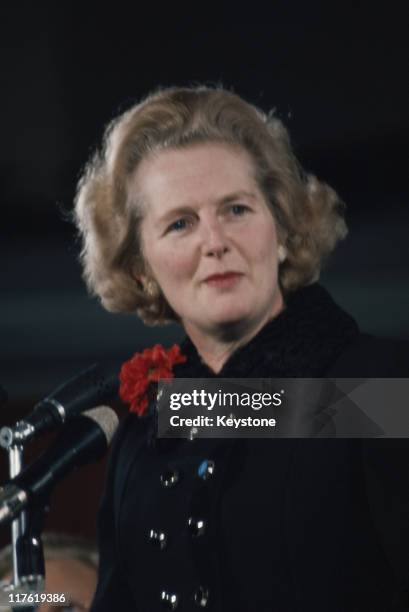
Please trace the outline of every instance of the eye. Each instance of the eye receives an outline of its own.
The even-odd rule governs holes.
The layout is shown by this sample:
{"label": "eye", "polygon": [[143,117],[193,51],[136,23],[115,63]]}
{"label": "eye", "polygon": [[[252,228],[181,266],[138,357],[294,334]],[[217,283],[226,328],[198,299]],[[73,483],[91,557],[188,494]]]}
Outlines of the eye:
{"label": "eye", "polygon": [[167,231],[180,231],[186,228],[187,226],[187,221],[185,218],[182,218],[178,219],[170,225],[167,229]]}
{"label": "eye", "polygon": [[241,216],[250,211],[249,207],[245,205],[241,204],[234,204],[232,205],[231,205],[230,209],[234,216]]}
{"label": "eye", "polygon": [[189,228],[193,226],[195,220],[193,216],[187,215],[188,216],[181,217],[172,222],[166,229],[165,233],[176,232],[182,233]]}

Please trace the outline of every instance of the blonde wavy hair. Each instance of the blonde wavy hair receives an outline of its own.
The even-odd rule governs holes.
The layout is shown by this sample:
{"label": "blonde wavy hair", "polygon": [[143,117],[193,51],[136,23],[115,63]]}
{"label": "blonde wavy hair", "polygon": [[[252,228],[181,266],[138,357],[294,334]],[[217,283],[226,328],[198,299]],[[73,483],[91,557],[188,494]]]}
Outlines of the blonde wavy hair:
{"label": "blonde wavy hair", "polygon": [[91,292],[99,296],[105,309],[116,312],[136,312],[145,323],[153,325],[178,320],[178,315],[171,309],[156,282],[142,283],[139,279],[149,275],[149,268],[144,260],[139,230],[144,207],[130,186],[140,161],[153,153],[166,149],[178,149],[201,143],[223,143],[244,149],[253,160],[256,180],[271,209],[281,241],[288,255],[279,268],[279,282],[284,295],[318,279],[323,262],[347,232],[344,216],[344,205],[333,189],[302,169],[293,152],[287,129],[272,111],[267,114],[226,89],[198,86],[187,88],[167,88],[156,91],[112,121],[105,130],[102,148],[91,157],[79,182],[75,202],[74,218],[82,240],[81,258],[86,282]]}

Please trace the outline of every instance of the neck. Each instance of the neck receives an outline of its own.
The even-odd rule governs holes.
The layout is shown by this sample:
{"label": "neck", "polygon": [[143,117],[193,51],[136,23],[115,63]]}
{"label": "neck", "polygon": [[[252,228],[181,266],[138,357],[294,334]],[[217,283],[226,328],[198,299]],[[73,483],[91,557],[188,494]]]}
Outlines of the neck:
{"label": "neck", "polygon": [[264,326],[267,323],[278,315],[284,309],[284,303],[282,297],[277,305],[261,319],[256,322],[238,322],[226,324],[210,331],[200,329],[188,323],[185,324],[185,331],[196,348],[204,363],[215,373],[219,373],[232,354],[240,347],[248,343]]}

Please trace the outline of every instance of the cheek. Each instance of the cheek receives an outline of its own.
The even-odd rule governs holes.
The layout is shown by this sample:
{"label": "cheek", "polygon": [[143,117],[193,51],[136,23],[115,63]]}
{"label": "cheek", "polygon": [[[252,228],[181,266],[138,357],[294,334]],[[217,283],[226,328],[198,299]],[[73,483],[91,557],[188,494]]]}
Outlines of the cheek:
{"label": "cheek", "polygon": [[160,285],[166,286],[180,282],[192,275],[194,270],[194,265],[193,258],[188,254],[186,249],[159,249],[154,252],[149,254],[148,261],[153,273]]}
{"label": "cheek", "polygon": [[268,232],[264,231],[259,233],[256,240],[254,240],[252,249],[254,261],[265,266],[272,268],[278,262],[277,245],[277,240],[275,232],[269,231]]}

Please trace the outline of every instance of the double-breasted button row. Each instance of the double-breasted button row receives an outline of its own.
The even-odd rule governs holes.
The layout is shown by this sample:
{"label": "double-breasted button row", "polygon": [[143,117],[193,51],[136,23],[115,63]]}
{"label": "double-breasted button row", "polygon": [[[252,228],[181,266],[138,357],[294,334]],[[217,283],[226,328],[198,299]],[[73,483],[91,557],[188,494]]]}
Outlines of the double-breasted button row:
{"label": "double-breasted button row", "polygon": [[[160,475],[160,482],[164,488],[170,488],[176,485],[180,481],[181,473],[175,469],[168,469]],[[164,590],[160,593],[160,599],[165,609],[172,610],[176,610],[180,602],[180,596],[176,593]],[[202,536],[205,532],[206,528],[206,523],[204,519],[196,517],[189,517],[187,524],[190,534],[194,537]],[[204,481],[208,480],[214,475],[215,467],[215,462],[205,458],[200,464],[197,470],[197,476]],[[209,598],[209,590],[203,586],[199,586],[195,591],[193,597],[194,604],[199,608],[203,609],[208,606]],[[163,550],[167,547],[168,539],[166,533],[152,528],[149,533],[149,538],[151,542],[158,546],[159,550]]]}

